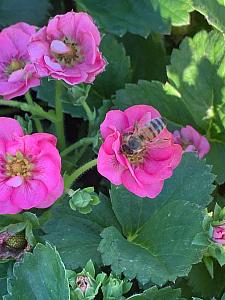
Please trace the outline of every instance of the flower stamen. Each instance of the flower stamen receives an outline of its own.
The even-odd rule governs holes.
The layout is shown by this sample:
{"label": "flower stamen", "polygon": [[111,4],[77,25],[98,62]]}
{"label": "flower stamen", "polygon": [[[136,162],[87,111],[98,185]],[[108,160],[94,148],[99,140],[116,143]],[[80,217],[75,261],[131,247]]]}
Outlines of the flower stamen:
{"label": "flower stamen", "polygon": [[23,156],[24,155],[20,152],[17,152],[15,156],[9,155],[8,154],[6,160],[7,162],[5,166],[6,174],[6,175],[12,177],[17,176],[30,177],[31,175],[31,171],[33,167],[33,163],[32,165],[27,158]]}
{"label": "flower stamen", "polygon": [[13,72],[24,68],[25,64],[25,62],[21,60],[14,59],[13,58],[11,62],[6,69],[5,73],[8,75],[11,75]]}
{"label": "flower stamen", "polygon": [[[72,67],[77,63],[81,62],[83,58],[80,47],[75,42],[71,40],[66,37],[63,38],[61,46],[62,45],[64,44],[64,46],[65,52],[64,50],[62,54],[60,50],[59,51],[51,49],[52,51],[53,56],[55,57],[56,61],[62,65],[69,67]],[[66,49],[67,47],[67,51]]]}

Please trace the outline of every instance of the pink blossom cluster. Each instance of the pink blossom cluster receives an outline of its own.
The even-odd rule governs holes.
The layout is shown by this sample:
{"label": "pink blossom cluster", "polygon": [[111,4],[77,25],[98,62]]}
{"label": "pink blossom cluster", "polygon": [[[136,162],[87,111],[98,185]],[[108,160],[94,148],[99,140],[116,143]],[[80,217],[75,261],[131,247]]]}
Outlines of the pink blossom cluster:
{"label": "pink blossom cluster", "polygon": [[192,126],[188,125],[187,126],[181,129],[180,131],[176,130],[173,134],[175,142],[181,145],[183,149],[184,152],[195,152],[199,157],[201,160],[208,153],[210,149],[210,145],[208,141],[205,136],[200,135],[198,131],[195,130]]}
{"label": "pink blossom cluster", "polygon": [[160,117],[159,112],[151,106],[143,105],[136,105],[128,108],[124,111],[116,110],[109,111],[106,115],[105,119],[100,128],[104,142],[100,149],[98,157],[98,161],[97,165],[99,173],[111,181],[114,185],[123,185],[131,192],[141,197],[155,198],[161,191],[163,187],[164,180],[172,176],[174,170],[180,162],[182,157],[182,149],[179,144],[175,144],[173,136],[166,128],[151,142],[147,143],[136,162],[132,161],[131,157],[122,151],[122,140],[127,133],[131,134],[135,131],[135,127],[142,127],[151,120]]}
{"label": "pink blossom cluster", "polygon": [[56,79],[62,79],[67,83],[72,85],[82,83],[90,83],[94,81],[96,75],[100,73],[104,70],[106,63],[99,50],[100,40],[100,34],[91,17],[85,13],[69,12],[63,15],[58,15],[51,19],[48,24],[36,32],[36,27],[23,23],[18,23],[2,30],[0,33],[0,95],[8,100],[24,94],[32,87],[40,85],[40,78],[46,76],[50,76]]}
{"label": "pink blossom cluster", "polygon": [[63,180],[61,176],[61,159],[58,151],[56,148],[56,139],[53,135],[45,133],[35,133],[31,135],[24,135],[22,128],[16,120],[9,118],[1,117],[0,120],[0,214],[15,214],[23,210],[34,208],[46,208],[50,206],[62,195],[64,187]]}
{"label": "pink blossom cluster", "polygon": [[225,245],[225,225],[219,225],[221,226],[217,226],[213,228],[213,233],[212,237],[213,241],[220,244]]}

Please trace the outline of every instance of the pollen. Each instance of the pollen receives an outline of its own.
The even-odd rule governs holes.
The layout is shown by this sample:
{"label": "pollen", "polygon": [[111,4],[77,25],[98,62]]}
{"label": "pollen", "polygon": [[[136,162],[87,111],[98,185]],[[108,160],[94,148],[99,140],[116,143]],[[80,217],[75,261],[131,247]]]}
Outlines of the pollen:
{"label": "pollen", "polygon": [[71,40],[66,37],[65,36],[63,40],[62,40],[65,45],[69,47],[70,51],[67,51],[69,52],[63,54],[53,53],[54,56],[58,63],[60,63],[60,64],[68,67],[72,67],[78,63],[82,61],[83,57],[81,53],[80,47],[75,42]]}
{"label": "pollen", "polygon": [[33,168],[33,164],[31,164],[29,160],[20,152],[17,152],[15,156],[9,155],[7,155],[5,168],[6,172],[6,175],[11,177],[18,176],[23,176],[24,178],[29,177],[31,176],[31,172]]}
{"label": "pollen", "polygon": [[24,68],[25,64],[22,60],[13,59],[6,69],[6,73],[9,75],[11,75],[13,72],[21,69]]}

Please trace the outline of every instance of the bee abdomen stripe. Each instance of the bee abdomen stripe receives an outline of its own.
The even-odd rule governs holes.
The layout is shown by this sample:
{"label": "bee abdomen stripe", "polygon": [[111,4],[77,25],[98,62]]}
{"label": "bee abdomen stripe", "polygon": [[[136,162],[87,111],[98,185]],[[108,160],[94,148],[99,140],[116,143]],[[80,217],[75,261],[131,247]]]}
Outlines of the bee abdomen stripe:
{"label": "bee abdomen stripe", "polygon": [[157,119],[152,119],[154,120],[151,120],[150,124],[150,128],[151,128],[153,132],[157,134],[158,133],[161,131],[161,125],[160,123],[160,128],[158,122],[157,123]]}

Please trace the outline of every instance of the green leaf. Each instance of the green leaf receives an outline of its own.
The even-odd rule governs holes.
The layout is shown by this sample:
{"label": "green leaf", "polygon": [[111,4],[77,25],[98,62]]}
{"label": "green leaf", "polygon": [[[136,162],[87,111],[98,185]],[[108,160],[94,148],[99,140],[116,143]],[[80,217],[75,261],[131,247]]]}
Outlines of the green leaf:
{"label": "green leaf", "polygon": [[56,249],[48,245],[38,244],[34,249],[33,253],[26,253],[24,256],[22,261],[15,264],[13,271],[13,276],[8,282],[8,293],[10,294],[2,298],[5,300],[7,299],[19,300],[23,299],[24,300],[38,299],[39,300],[56,300],[54,299],[63,300],[69,300],[69,288],[68,283],[66,276],[65,268]]}
{"label": "green leaf", "polygon": [[114,94],[117,89],[124,87],[125,83],[129,81],[131,73],[130,58],[126,55],[125,50],[123,44],[118,42],[115,37],[109,35],[105,35],[101,43],[101,50],[108,64],[105,71],[96,78],[93,85],[92,89],[103,98],[107,98]]}
{"label": "green leaf", "polygon": [[220,299],[221,295],[225,288],[225,267],[220,267],[217,262],[214,262],[214,278],[211,278],[211,277],[204,263],[201,263],[193,266],[191,271],[189,274],[188,279],[188,283],[193,290],[193,295],[205,299],[211,299],[214,295],[214,297],[218,297]]}
{"label": "green leaf", "polygon": [[[184,154],[181,164],[174,172],[173,176],[169,179],[165,181],[163,190],[156,199],[141,198],[129,192],[122,186],[117,187],[113,186],[110,192],[113,209],[117,218],[121,225],[125,235],[134,235],[146,222],[151,215],[161,206],[172,199],[175,201],[181,200],[196,204],[203,209],[212,199],[210,195],[214,188],[213,183],[215,176],[211,172],[211,167],[207,166],[204,161],[200,160],[192,154]],[[190,193],[190,186],[193,191],[194,192]],[[199,185],[201,185],[201,189],[199,189]],[[127,209],[120,209],[123,207]]]}
{"label": "green leaf", "polygon": [[223,144],[219,142],[211,142],[210,144],[211,148],[210,151],[206,157],[207,163],[213,165],[213,173],[217,175],[216,180],[218,184],[221,184],[225,182],[225,169],[222,162],[224,161],[225,153],[225,144]]}
{"label": "green leaf", "polygon": [[154,286],[149,289],[144,291],[142,294],[134,295],[126,299],[131,300],[172,300],[180,300],[183,298],[180,298],[181,294],[180,289],[172,289],[171,287],[167,287],[160,289]]}
{"label": "green leaf", "polygon": [[193,8],[198,11],[202,14],[204,15],[208,22],[218,30],[222,32],[225,32],[225,21],[224,17],[225,13],[225,5],[223,0],[192,0],[193,4]]}
{"label": "green leaf", "polygon": [[[134,0],[117,0],[112,3],[106,0],[97,0],[93,2],[92,0],[77,0],[78,5],[78,9],[88,11],[93,16],[100,27],[106,32],[112,33],[119,36],[123,36],[127,32],[137,34],[146,37],[152,32],[169,33],[171,25],[178,26],[189,24],[189,13],[192,9],[190,0],[167,1],[163,0],[148,0],[142,1],[141,5]],[[137,19],[138,21],[138,27],[137,24]]]}
{"label": "green leaf", "polygon": [[224,132],[225,124],[225,97],[224,93],[225,77],[225,41],[223,35],[218,32],[213,31],[209,33],[202,31],[194,36],[194,38],[186,38],[181,44],[179,50],[175,49],[172,54],[171,59],[171,64],[168,68],[167,74],[170,82],[164,85],[158,82],[153,82],[141,81],[136,85],[127,85],[125,89],[117,91],[114,102],[117,107],[123,109],[135,104],[150,104],[157,108],[165,117],[179,125],[185,125],[189,124],[198,129],[213,136]]}
{"label": "green leaf", "polygon": [[171,64],[168,68],[167,74],[170,82],[179,93],[182,100],[185,104],[187,109],[190,113],[198,126],[200,128],[206,132],[211,131],[212,123],[216,123],[218,128],[217,131],[224,131],[224,123],[223,125],[224,114],[221,115],[221,110],[224,110],[224,97],[222,90],[225,84],[224,76],[225,72],[225,41],[223,35],[218,32],[213,31],[209,33],[203,31],[198,33],[192,38],[186,38],[181,44],[179,50],[174,50],[171,57]]}
{"label": "green leaf", "polygon": [[89,259],[98,264],[101,264],[101,259],[97,250],[100,240],[100,234],[103,229],[108,226],[113,225],[120,229],[120,227],[111,208],[110,201],[106,196],[100,195],[101,204],[94,206],[91,213],[87,215],[82,215],[79,213],[71,210],[68,204],[62,203],[51,210],[52,216],[48,222],[44,224],[43,229],[46,234],[42,237],[47,241],[56,246],[67,269],[75,269],[79,267],[84,267],[86,263]]}
{"label": "green leaf", "polygon": [[147,39],[139,36],[130,34],[126,34],[123,39],[126,49],[127,54],[131,57],[131,62],[133,73],[133,81],[136,82],[140,79],[149,80],[157,80],[165,82],[167,77],[166,74],[166,54],[163,41],[163,36],[159,34],[153,34],[149,35]]}
{"label": "green leaf", "polygon": [[49,11],[51,8],[50,2],[47,0],[31,0],[33,1],[21,0],[19,2],[19,8],[18,5],[18,1],[16,0],[1,0],[0,5],[0,24],[4,26],[10,25],[19,22],[26,22],[30,24],[39,25],[43,25],[49,16]]}
{"label": "green leaf", "polygon": [[[156,32],[168,33],[170,29],[169,21],[163,20],[161,16],[158,8],[153,8],[152,2],[148,0],[143,1],[141,5],[134,0],[117,0],[113,1],[113,3],[106,0],[97,0],[93,2],[92,0],[77,0],[79,10],[83,11],[87,11],[96,21],[102,30],[106,32],[114,34],[119,36],[123,36],[127,31],[136,34],[147,37],[151,31]],[[138,21],[138,27],[137,24],[137,19]]]}
{"label": "green leaf", "polygon": [[176,124],[180,125],[193,124],[194,122],[193,118],[187,109],[185,104],[182,99],[178,91],[168,84],[164,85],[159,82],[152,82],[139,80],[138,84],[127,84],[125,88],[117,91],[113,102],[115,105],[115,107],[123,110],[133,105],[142,104],[152,105],[153,106],[160,111],[161,114],[168,119]]}
{"label": "green leaf", "polygon": [[[159,196],[155,199],[144,199],[147,203],[124,189],[119,186],[117,193],[111,192],[113,209],[123,229],[124,236],[114,227],[105,228],[101,235],[103,239],[100,244],[99,249],[102,255],[102,260],[105,265],[111,265],[112,270],[117,274],[123,273],[127,278],[132,279],[136,277],[140,282],[144,284],[150,281],[157,284],[162,284],[168,281],[174,281],[177,276],[186,276],[190,270],[192,264],[199,262],[202,257],[202,250],[206,247],[193,245],[193,241],[196,234],[202,231],[202,223],[204,216],[202,211],[207,205],[211,199],[210,194],[214,188],[212,184],[214,177],[210,172],[210,168],[204,162],[199,160],[192,154],[185,154],[180,165],[175,171],[173,176],[165,182],[165,187]],[[135,209],[131,209],[133,204]]]}

